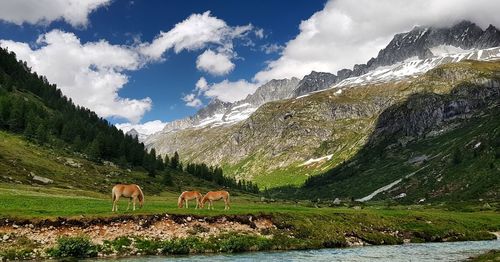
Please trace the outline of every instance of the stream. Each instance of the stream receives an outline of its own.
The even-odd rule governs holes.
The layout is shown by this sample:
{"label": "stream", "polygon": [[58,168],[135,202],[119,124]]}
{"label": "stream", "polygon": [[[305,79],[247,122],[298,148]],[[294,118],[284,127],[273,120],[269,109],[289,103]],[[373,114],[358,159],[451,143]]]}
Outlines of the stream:
{"label": "stream", "polygon": [[130,262],[147,261],[151,262],[168,261],[274,261],[278,262],[289,261],[306,261],[310,262],[315,261],[462,261],[468,258],[493,249],[500,249],[500,240],[494,240],[490,241],[471,241],[439,243],[417,243],[398,245],[365,246],[359,247],[310,250],[285,251],[263,252],[252,252],[233,254],[213,254],[182,256],[167,256],[133,257],[125,258],[87,260],[90,261],[100,261],[107,260],[111,261]]}

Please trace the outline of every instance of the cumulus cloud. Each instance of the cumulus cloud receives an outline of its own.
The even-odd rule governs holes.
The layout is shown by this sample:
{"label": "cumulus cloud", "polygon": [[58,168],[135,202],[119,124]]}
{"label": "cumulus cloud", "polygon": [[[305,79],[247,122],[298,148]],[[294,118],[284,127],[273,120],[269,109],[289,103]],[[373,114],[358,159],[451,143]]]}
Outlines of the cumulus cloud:
{"label": "cumulus cloud", "polygon": [[204,96],[212,98],[217,98],[222,101],[227,102],[235,102],[244,99],[248,95],[254,93],[258,86],[258,84],[254,83],[241,79],[233,82],[226,79],[218,83],[211,84],[208,89],[204,92]]}
{"label": "cumulus cloud", "polygon": [[226,79],[220,82],[216,83],[209,84],[203,76],[196,83],[193,91],[189,94],[182,97],[182,100],[185,101],[187,106],[195,107],[199,107],[203,105],[201,97],[212,99],[218,99],[225,102],[235,102],[244,99],[248,95],[254,93],[257,88],[259,84],[246,81],[247,80],[242,79],[233,82]]}
{"label": "cumulus cloud", "polygon": [[162,59],[162,55],[168,50],[173,49],[176,54],[184,50],[199,50],[204,48],[209,44],[217,46],[220,52],[225,51],[229,51],[233,49],[233,40],[239,38],[243,38],[253,29],[253,25],[238,26],[232,27],[228,25],[222,20],[211,15],[210,11],[207,11],[202,14],[193,14],[183,21],[175,25],[172,29],[167,32],[162,32],[150,43],[144,43],[140,45],[139,51],[145,56],[153,60],[157,60]]}
{"label": "cumulus cloud", "polygon": [[203,105],[202,101],[198,98],[196,94],[193,93],[183,96],[182,99],[185,103],[186,101],[186,105],[190,107],[194,107],[197,108],[202,106]]}
{"label": "cumulus cloud", "polygon": [[208,88],[209,87],[207,82],[205,78],[204,77],[200,77],[200,79],[196,82],[195,86],[195,90],[199,92],[199,93],[202,92],[206,91]]}
{"label": "cumulus cloud", "polygon": [[119,129],[123,131],[125,133],[133,129],[135,129],[138,133],[148,135],[150,135],[160,131],[165,127],[166,123],[159,120],[153,120],[155,121],[151,121],[140,124],[124,123],[114,125]]}
{"label": "cumulus cloud", "polygon": [[216,76],[225,75],[232,71],[236,65],[230,61],[232,55],[225,53],[217,53],[209,49],[199,55],[196,62],[196,66],[198,70],[204,71],[208,73]]}
{"label": "cumulus cloud", "polygon": [[264,30],[261,28],[257,29],[254,32],[255,36],[260,39],[264,38],[265,37]]}
{"label": "cumulus cloud", "polygon": [[281,52],[284,48],[284,46],[280,45],[275,43],[271,44],[268,43],[261,46],[261,51],[262,51],[267,54],[277,53]]}
{"label": "cumulus cloud", "polygon": [[88,17],[90,13],[100,7],[104,6],[112,0],[19,0],[7,1],[0,1],[0,20],[20,25],[24,23],[35,24],[42,24],[47,25],[56,20],[63,20],[75,27],[87,26],[88,22]]}
{"label": "cumulus cloud", "polygon": [[372,57],[391,40],[394,34],[410,30],[417,25],[449,26],[464,19],[473,21],[484,28],[490,24],[500,27],[500,17],[497,12],[500,8],[500,2],[495,0],[424,0],[416,1],[382,0],[378,1],[368,0],[329,0],[323,9],[300,23],[300,34],[286,44],[281,57],[269,63],[266,69],[256,74],[254,80],[260,82],[264,82],[274,79],[288,78],[293,76],[302,77],[313,70],[318,71],[334,72],[343,68],[350,68],[355,64],[364,63]]}
{"label": "cumulus cloud", "polygon": [[5,47],[17,54],[18,59],[26,61],[31,68],[38,73],[47,77],[50,82],[56,83],[65,95],[71,98],[77,104],[90,108],[102,117],[112,117],[125,118],[132,122],[138,122],[146,111],[151,110],[152,102],[150,98],[136,99],[123,98],[118,95],[118,91],[129,81],[125,71],[139,69],[141,65],[140,56],[132,49],[125,46],[113,45],[104,40],[82,44],[78,38],[73,33],[69,33],[58,30],[54,30],[39,37],[34,48],[25,43],[6,40],[0,40],[0,46]]}

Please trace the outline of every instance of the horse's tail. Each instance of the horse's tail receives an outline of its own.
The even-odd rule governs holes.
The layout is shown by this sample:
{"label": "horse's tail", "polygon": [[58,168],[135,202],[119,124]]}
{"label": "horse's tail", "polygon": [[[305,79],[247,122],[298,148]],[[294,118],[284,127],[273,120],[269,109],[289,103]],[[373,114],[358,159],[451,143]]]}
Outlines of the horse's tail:
{"label": "horse's tail", "polygon": [[138,189],[140,194],[138,195],[138,199],[140,202],[141,203],[145,202],[144,201],[144,195],[141,188],[139,187],[141,186],[136,185]]}
{"label": "horse's tail", "polygon": [[112,200],[113,202],[116,200],[115,189],[117,188],[113,187],[112,190]]}
{"label": "horse's tail", "polygon": [[178,207],[181,208],[183,207],[183,198],[182,193],[178,198]]}

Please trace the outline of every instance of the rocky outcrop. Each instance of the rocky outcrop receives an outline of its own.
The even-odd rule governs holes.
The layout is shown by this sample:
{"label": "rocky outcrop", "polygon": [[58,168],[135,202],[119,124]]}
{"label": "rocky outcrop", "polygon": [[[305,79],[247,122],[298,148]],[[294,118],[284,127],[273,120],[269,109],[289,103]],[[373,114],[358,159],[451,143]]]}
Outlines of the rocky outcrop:
{"label": "rocky outcrop", "polygon": [[500,80],[492,79],[479,79],[471,83],[464,83],[453,89],[451,93],[442,95],[433,93],[417,94],[411,96],[401,105],[395,105],[384,112],[380,116],[371,142],[397,136],[418,137],[424,136],[433,130],[439,130],[449,122],[458,118],[468,118],[472,116],[476,110],[492,106],[500,106]]}
{"label": "rocky outcrop", "polygon": [[337,82],[337,78],[334,74],[322,72],[318,72],[312,71],[310,74],[305,76],[299,83],[297,87],[294,91],[294,96],[296,97],[307,94],[312,92],[326,89],[330,87]]}
{"label": "rocky outcrop", "polygon": [[295,78],[289,79],[272,80],[261,86],[252,94],[247,96],[245,99],[237,104],[243,104],[248,103],[256,107],[268,102],[280,100],[290,98],[293,96],[293,92],[296,88],[299,82],[299,79]]}

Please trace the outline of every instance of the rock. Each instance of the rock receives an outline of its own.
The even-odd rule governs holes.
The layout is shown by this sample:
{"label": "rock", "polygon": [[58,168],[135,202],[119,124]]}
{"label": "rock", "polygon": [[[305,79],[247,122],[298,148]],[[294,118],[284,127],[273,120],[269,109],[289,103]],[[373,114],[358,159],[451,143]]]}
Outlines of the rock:
{"label": "rock", "polygon": [[489,209],[491,208],[491,205],[488,203],[486,203],[481,207]]}
{"label": "rock", "polygon": [[66,158],[64,164],[71,167],[77,168],[81,168],[83,165],[80,163],[71,158]]}
{"label": "rock", "polygon": [[189,216],[185,219],[189,222],[193,221],[191,220],[193,219]]}
{"label": "rock", "polygon": [[5,241],[9,239],[11,237],[7,234],[5,234],[5,236],[4,234],[2,238],[3,240],[4,241]]}
{"label": "rock", "polygon": [[394,197],[395,199],[402,198],[406,197],[407,194],[403,192],[403,193],[400,194]]}
{"label": "rock", "polygon": [[43,177],[35,175],[33,172],[30,172],[30,177],[31,175],[32,180],[46,184],[53,183],[53,180],[48,178]]}
{"label": "rock", "polygon": [[335,201],[334,199],[333,204],[337,205],[341,204],[341,200],[339,198],[335,198]]}
{"label": "rock", "polygon": [[426,155],[419,155],[421,156],[417,156],[412,158],[407,161],[410,164],[416,164],[418,165],[428,160],[429,157]]}

